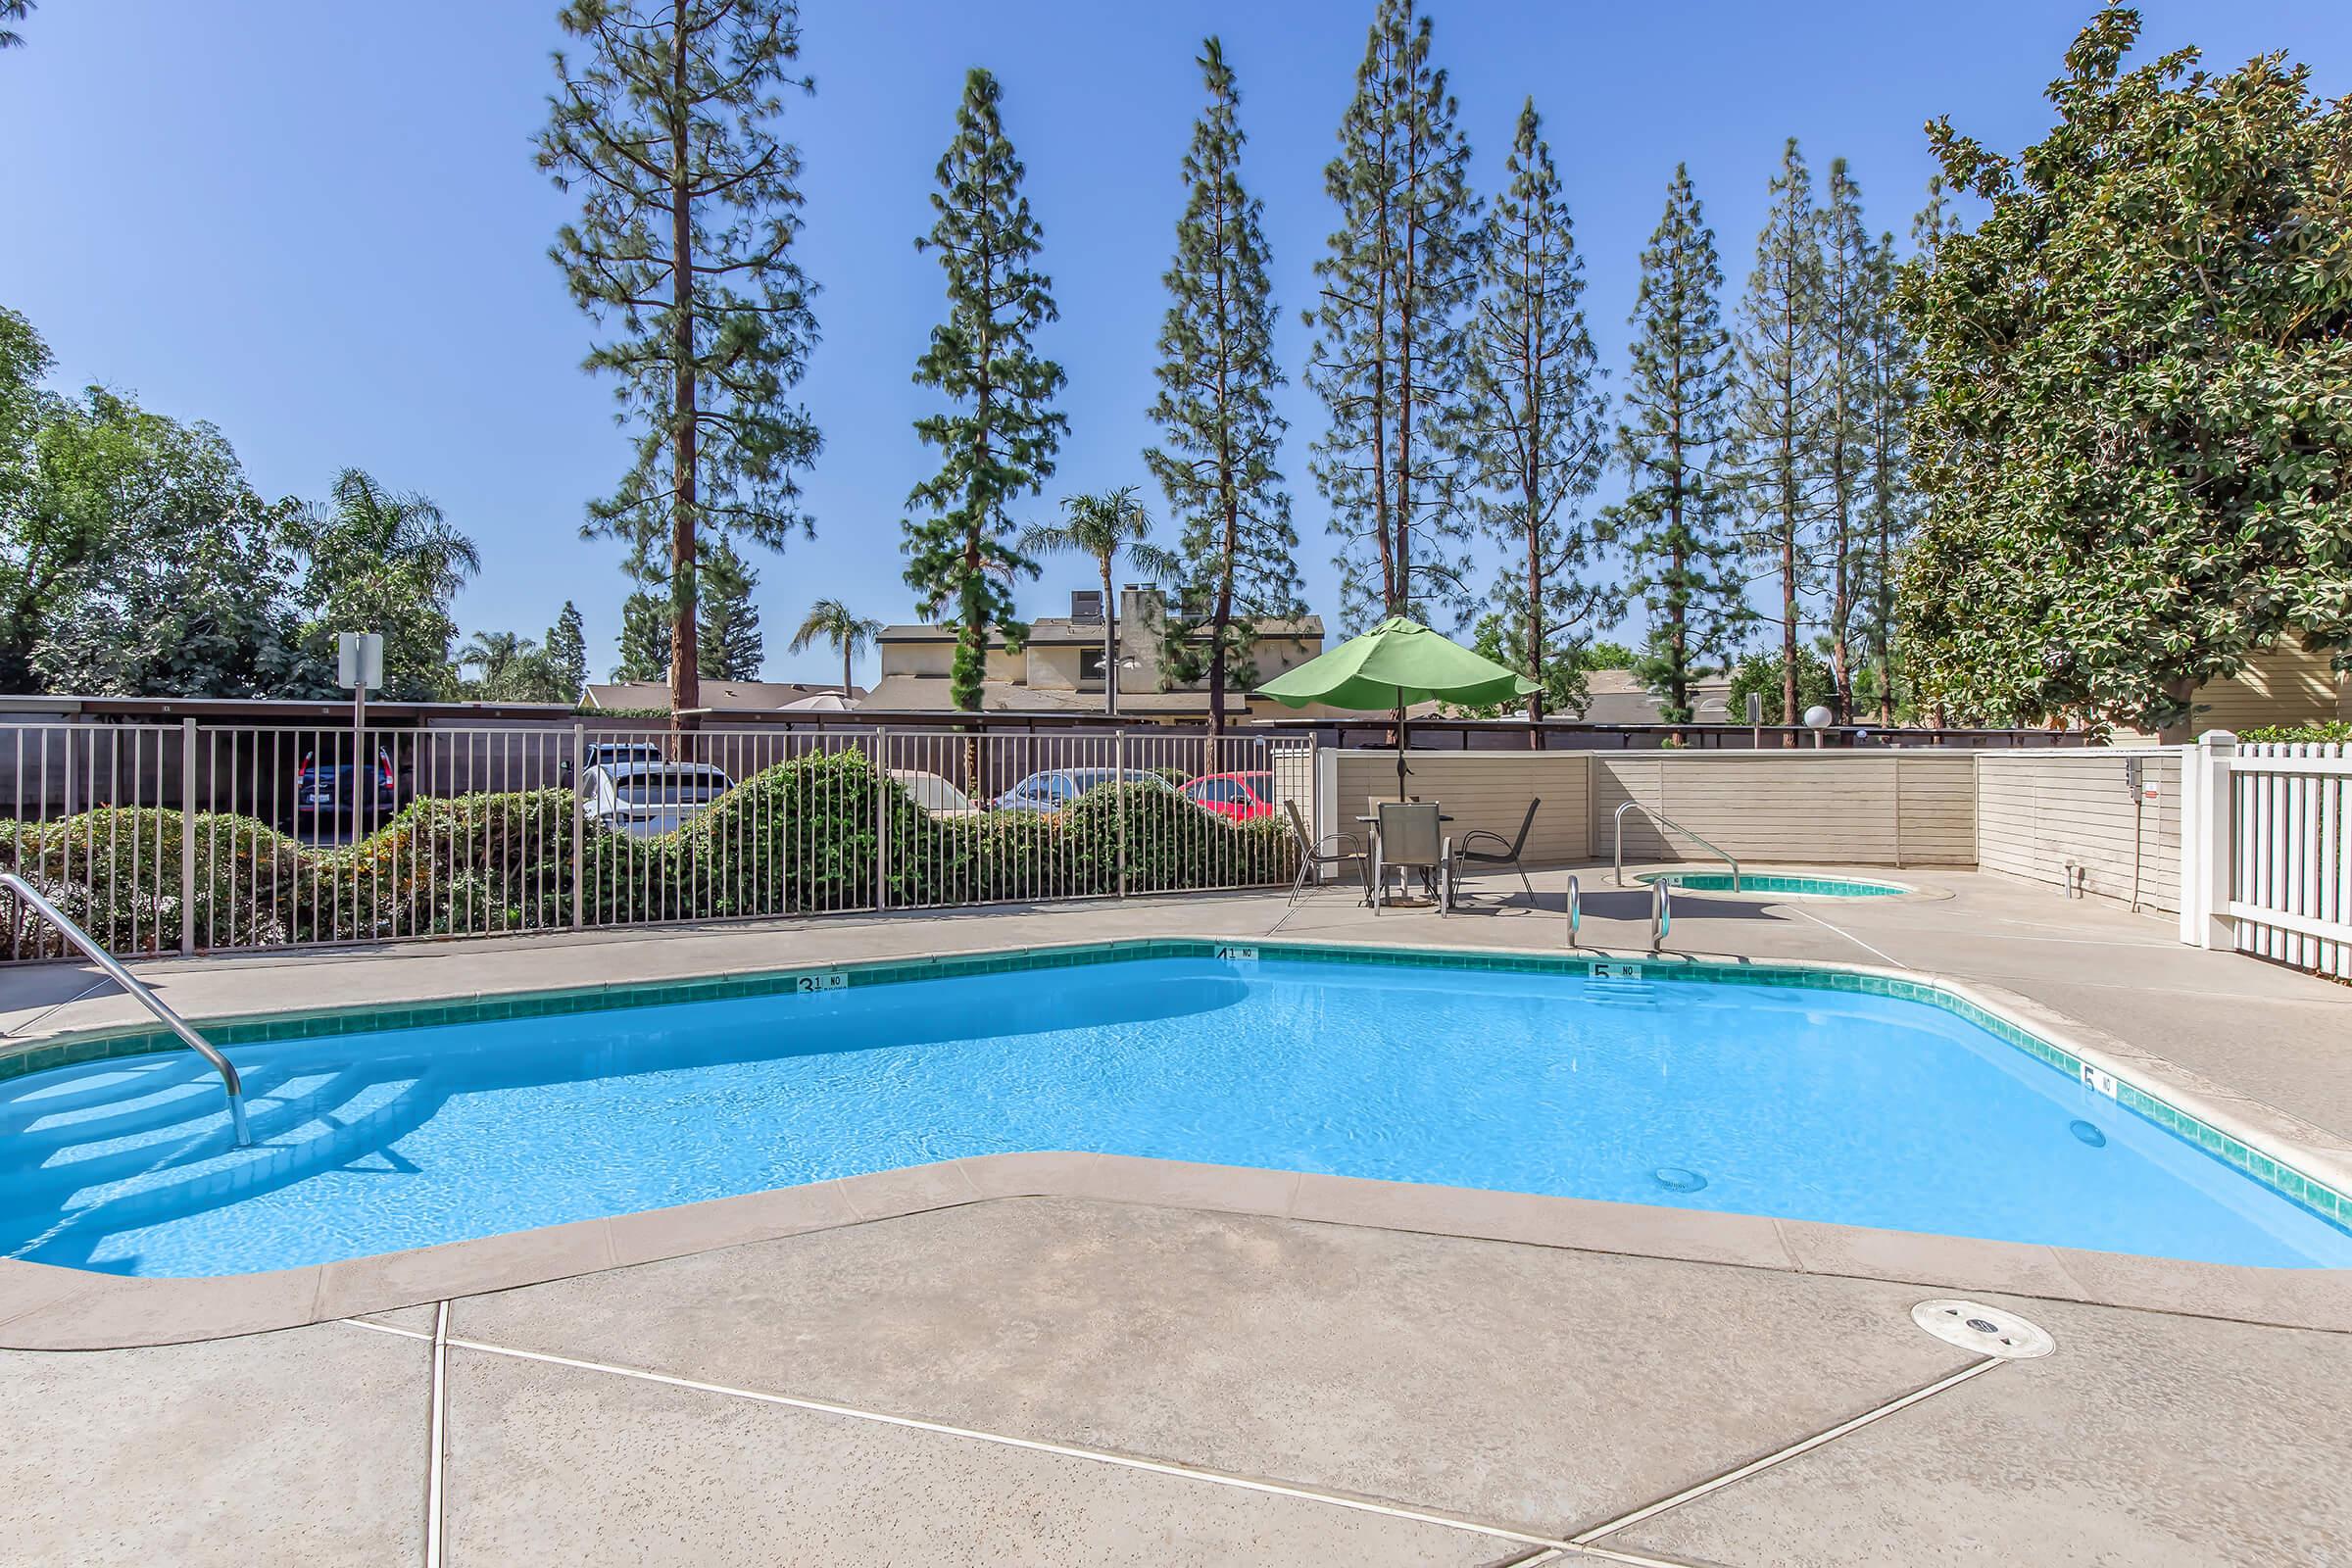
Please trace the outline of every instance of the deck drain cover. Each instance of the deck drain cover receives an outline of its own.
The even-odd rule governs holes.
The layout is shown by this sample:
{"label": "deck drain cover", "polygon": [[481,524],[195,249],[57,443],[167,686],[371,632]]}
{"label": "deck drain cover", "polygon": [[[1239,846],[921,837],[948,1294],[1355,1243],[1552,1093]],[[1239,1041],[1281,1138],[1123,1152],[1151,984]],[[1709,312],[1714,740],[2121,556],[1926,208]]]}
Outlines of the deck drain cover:
{"label": "deck drain cover", "polygon": [[2044,1357],[2054,1351],[2054,1341],[2046,1331],[2006,1310],[1965,1300],[1943,1299],[1921,1302],[1912,1309],[1913,1322],[1939,1340],[1982,1354],[2008,1359]]}
{"label": "deck drain cover", "polygon": [[1653,1172],[1653,1178],[1663,1187],[1679,1193],[1693,1193],[1705,1188],[1707,1184],[1706,1178],[1697,1172],[1678,1167],[1660,1167]]}

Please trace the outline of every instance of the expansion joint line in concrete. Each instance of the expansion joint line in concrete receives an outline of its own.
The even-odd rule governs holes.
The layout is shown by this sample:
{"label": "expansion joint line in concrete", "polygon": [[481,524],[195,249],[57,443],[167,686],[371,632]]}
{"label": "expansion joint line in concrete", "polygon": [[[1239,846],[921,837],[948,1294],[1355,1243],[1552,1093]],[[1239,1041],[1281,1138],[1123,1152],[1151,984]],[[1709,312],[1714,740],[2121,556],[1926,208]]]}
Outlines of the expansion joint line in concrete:
{"label": "expansion joint line in concrete", "polygon": [[650,1370],[559,1355],[456,1337],[447,1333],[447,1302],[441,1302],[432,1334],[360,1318],[340,1319],[350,1326],[431,1343],[435,1348],[433,1452],[428,1484],[429,1494],[427,1568],[439,1568],[439,1532],[446,1352],[450,1348],[646,1382],[652,1384],[1094,1463],[1274,1496],[1285,1497],[1473,1534],[1536,1548],[1505,1561],[1531,1564],[1568,1558],[1633,1563],[1645,1568],[1684,1568],[1678,1564],[1603,1549],[1588,1550],[1569,1541],[1468,1518],[1292,1483],[1078,1446],[954,1425],[950,1423],[659,1373]]}
{"label": "expansion joint line in concrete", "polygon": [[[1945,1392],[2004,1364],[2003,1358],[1987,1356],[1969,1366],[1784,1447],[1571,1537],[1568,1544],[1600,1556],[1613,1548],[1594,1548],[1593,1543],[1824,1446],[1897,1412]],[[1621,1560],[1641,1562],[1640,1556],[1628,1556]]]}
{"label": "expansion joint line in concrete", "polygon": [[1868,952],[1881,961],[1897,968],[1910,967],[1853,933],[1791,903],[1781,906],[1807,921],[1843,938]]}
{"label": "expansion joint line in concrete", "polygon": [[433,1330],[429,1333],[357,1317],[338,1320],[350,1326],[426,1343],[430,1346],[426,1489],[424,1503],[424,1568],[442,1568],[442,1534],[447,1418],[447,1364],[449,1301],[436,1302]]}

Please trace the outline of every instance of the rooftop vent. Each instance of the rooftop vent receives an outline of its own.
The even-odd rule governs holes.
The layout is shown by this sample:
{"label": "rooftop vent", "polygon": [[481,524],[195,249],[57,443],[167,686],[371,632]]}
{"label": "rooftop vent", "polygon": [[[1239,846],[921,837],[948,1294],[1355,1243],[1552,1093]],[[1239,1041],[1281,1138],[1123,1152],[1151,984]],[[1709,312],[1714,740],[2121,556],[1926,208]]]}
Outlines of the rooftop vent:
{"label": "rooftop vent", "polygon": [[1075,621],[1102,621],[1104,615],[1103,596],[1101,590],[1073,590],[1071,594],[1070,618]]}

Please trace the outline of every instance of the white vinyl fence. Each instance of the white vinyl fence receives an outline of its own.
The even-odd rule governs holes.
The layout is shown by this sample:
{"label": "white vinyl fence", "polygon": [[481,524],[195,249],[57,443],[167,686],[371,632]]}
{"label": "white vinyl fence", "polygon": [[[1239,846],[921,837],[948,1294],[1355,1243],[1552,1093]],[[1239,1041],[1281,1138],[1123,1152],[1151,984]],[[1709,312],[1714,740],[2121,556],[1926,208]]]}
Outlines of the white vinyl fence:
{"label": "white vinyl fence", "polygon": [[2243,746],[2231,760],[2232,818],[2239,848],[2233,863],[2230,914],[2237,923],[2239,949],[2342,978],[2352,978],[2352,761],[2341,745],[2291,744]]}
{"label": "white vinyl fence", "polygon": [[[0,728],[0,863],[25,876],[112,951],[132,954],[363,942],[1283,885],[1298,863],[1282,801],[1312,821],[1312,740],[1171,733],[1022,734],[890,730],[704,729],[676,739],[661,727],[563,722],[460,728],[205,725],[22,724]],[[0,960],[57,956],[58,936],[0,893]]]}
{"label": "white vinyl fence", "polygon": [[2231,744],[2224,731],[2203,738],[2189,755],[2191,832],[2183,841],[2194,892],[2182,905],[2182,939],[2200,946],[2229,948],[2341,978],[2352,978],[2352,756],[2342,744]]}

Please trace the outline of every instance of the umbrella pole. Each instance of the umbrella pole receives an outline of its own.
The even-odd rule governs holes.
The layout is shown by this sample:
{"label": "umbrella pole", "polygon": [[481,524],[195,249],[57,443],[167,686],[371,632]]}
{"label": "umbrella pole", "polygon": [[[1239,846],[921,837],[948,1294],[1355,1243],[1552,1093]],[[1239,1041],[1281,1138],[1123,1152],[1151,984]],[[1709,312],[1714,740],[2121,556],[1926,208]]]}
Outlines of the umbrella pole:
{"label": "umbrella pole", "polygon": [[1408,721],[1406,710],[1401,704],[1396,710],[1397,763],[1397,800],[1400,805],[1406,800],[1406,777],[1407,773],[1406,753],[1408,745],[1407,725]]}

